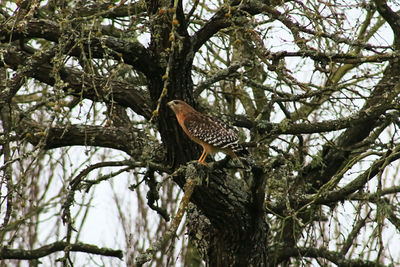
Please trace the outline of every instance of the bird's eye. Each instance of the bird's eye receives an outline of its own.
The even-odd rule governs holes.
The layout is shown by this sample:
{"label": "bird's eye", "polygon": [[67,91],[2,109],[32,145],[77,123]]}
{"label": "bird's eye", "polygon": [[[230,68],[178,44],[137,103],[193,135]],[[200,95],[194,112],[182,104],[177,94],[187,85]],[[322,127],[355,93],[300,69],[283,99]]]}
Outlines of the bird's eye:
{"label": "bird's eye", "polygon": [[174,100],[173,102],[176,106],[178,103],[178,101]]}

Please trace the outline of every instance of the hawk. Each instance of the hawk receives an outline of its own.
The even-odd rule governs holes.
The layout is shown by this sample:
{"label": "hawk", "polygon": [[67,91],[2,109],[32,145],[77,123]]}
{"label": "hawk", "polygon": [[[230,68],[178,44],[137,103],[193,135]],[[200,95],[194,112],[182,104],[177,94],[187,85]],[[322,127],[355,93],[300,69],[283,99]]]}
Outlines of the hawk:
{"label": "hawk", "polygon": [[235,131],[220,120],[216,118],[201,113],[197,111],[187,103],[181,100],[173,100],[167,103],[167,104],[174,112],[179,123],[183,130],[190,138],[190,139],[199,144],[203,147],[203,153],[197,161],[205,166],[205,160],[208,155],[220,152],[227,154],[233,158],[238,158],[238,156],[249,154],[248,152],[242,145],[238,144],[238,137]]}

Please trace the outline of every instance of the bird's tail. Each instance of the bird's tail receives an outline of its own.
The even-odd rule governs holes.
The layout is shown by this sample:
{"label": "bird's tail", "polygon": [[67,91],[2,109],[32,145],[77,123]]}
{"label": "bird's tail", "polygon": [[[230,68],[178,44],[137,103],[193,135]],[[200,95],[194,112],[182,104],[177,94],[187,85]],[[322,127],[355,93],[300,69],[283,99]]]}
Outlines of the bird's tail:
{"label": "bird's tail", "polygon": [[245,157],[249,155],[249,151],[242,145],[237,143],[233,144],[232,143],[231,149],[232,147],[232,150],[238,158],[239,157]]}
{"label": "bird's tail", "polygon": [[236,143],[234,144],[232,144],[231,148],[234,154],[234,159],[238,160],[238,161],[241,165],[243,168],[248,169],[250,165],[249,162],[249,160],[251,160],[249,151],[243,145]]}

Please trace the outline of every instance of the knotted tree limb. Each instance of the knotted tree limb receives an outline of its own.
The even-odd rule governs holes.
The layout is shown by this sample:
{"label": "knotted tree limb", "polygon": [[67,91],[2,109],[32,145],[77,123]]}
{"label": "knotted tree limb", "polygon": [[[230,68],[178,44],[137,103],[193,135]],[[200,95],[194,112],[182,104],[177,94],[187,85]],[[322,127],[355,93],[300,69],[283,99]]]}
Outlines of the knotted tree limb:
{"label": "knotted tree limb", "polygon": [[0,247],[0,259],[10,259],[29,260],[41,258],[49,255],[55,252],[64,250],[66,246],[70,246],[70,251],[79,252],[83,252],[88,253],[105,256],[114,257],[121,259],[123,258],[123,254],[121,250],[115,250],[108,248],[100,248],[96,246],[88,244],[80,243],[73,244],[69,244],[66,242],[58,241],[51,244],[41,247],[37,249],[30,250],[18,249],[10,249],[6,247]]}

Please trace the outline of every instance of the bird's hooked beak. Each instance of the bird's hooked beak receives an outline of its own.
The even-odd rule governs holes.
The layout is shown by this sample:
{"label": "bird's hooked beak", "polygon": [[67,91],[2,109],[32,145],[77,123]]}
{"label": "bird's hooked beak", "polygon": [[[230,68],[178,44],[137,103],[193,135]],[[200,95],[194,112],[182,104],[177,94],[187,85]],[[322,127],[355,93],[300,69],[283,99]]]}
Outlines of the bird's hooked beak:
{"label": "bird's hooked beak", "polygon": [[175,105],[174,101],[171,101],[167,103],[167,106],[172,110],[175,112],[176,104]]}

